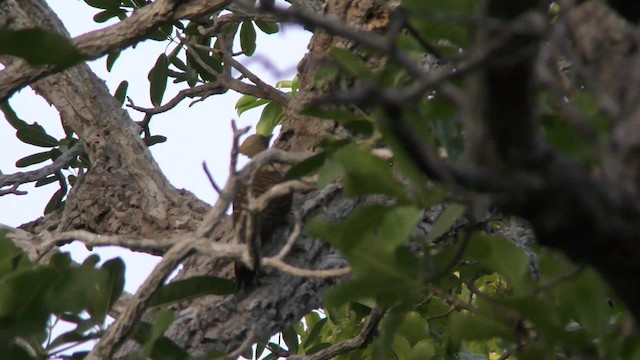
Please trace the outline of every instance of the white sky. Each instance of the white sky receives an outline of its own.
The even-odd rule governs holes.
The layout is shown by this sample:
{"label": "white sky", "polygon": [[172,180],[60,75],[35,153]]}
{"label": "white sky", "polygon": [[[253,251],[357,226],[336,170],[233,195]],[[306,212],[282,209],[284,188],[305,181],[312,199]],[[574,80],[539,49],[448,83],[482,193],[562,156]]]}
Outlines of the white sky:
{"label": "white sky", "polygon": [[[240,95],[231,91],[225,95],[211,97],[188,108],[188,100],[167,113],[155,115],[151,123],[151,133],[168,136],[168,141],[151,147],[151,152],[165,174],[175,187],[188,189],[207,202],[213,203],[217,197],[201,168],[202,161],[206,161],[217,182],[222,185],[227,178],[231,135],[230,122],[232,118],[238,120],[239,126],[255,125],[261,110],[251,110],[238,119],[233,106]],[[293,78],[297,64],[304,54],[311,34],[297,27],[289,26],[278,34],[266,35],[258,31],[258,48],[254,57],[261,61],[243,61],[247,66],[269,83]],[[91,62],[90,66],[97,75],[105,81],[112,94],[123,79],[129,81],[128,94],[138,106],[151,107],[147,75],[160,53],[167,51],[167,42],[147,41],[123,52],[110,73],[106,71],[106,57]],[[0,197],[0,223],[12,226],[17,226],[42,216],[43,209],[51,196],[58,188],[56,184],[35,188],[27,183],[19,188],[30,193],[22,196],[8,195]],[[19,116],[29,123],[36,122],[45,127],[50,135],[59,138],[64,137],[57,112],[29,89],[25,88],[11,98],[10,103]],[[46,0],[63,21],[72,37],[109,25],[93,23],[92,17],[99,11],[78,0]],[[27,155],[47,150],[20,142],[15,136],[15,130],[0,118],[0,170],[5,174],[36,169],[38,165],[22,169],[15,168],[15,161]],[[114,248],[98,249],[103,261],[121,255],[128,264],[136,264],[127,268],[127,291],[135,291],[156,263],[152,256],[137,254]],[[70,249],[75,259],[80,261],[89,254],[82,245],[72,244],[64,248]],[[168,101],[186,84],[182,83],[176,86],[170,82],[162,102]],[[263,60],[268,60],[282,74],[274,74],[262,65]],[[130,116],[136,121],[142,119],[143,115],[128,108]]]}

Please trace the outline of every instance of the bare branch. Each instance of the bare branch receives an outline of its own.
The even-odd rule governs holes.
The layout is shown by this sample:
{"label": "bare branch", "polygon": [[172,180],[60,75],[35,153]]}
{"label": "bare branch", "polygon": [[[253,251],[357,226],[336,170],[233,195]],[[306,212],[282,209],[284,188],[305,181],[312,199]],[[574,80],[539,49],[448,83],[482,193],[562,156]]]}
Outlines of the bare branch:
{"label": "bare branch", "polygon": [[302,226],[302,222],[300,214],[296,212],[294,215],[295,220],[294,227],[285,244],[277,255],[272,258],[275,260],[282,260],[289,252],[300,234]]}
{"label": "bare branch", "polygon": [[323,278],[339,277],[347,275],[351,273],[351,266],[336,269],[314,270],[305,269],[299,268],[289,265],[282,261],[274,257],[270,257],[262,259],[262,265],[265,267],[272,267],[289,274],[300,277]]}
{"label": "bare branch", "polygon": [[215,181],[215,180],[210,172],[206,163],[204,160],[202,165],[206,175],[211,185],[214,189],[219,195],[223,192],[222,191]]}
{"label": "bare branch", "polygon": [[[266,83],[236,60],[227,51],[223,51],[224,62],[236,69],[247,78],[252,81],[255,85],[248,84],[234,78],[229,74],[221,74],[210,67],[193,49],[199,45],[193,45],[188,43],[185,38],[177,34],[177,37],[181,43],[191,50],[191,54],[199,65],[209,73],[217,78],[216,82],[221,85],[228,88],[243,94],[250,95],[275,101],[283,106],[287,106],[289,99],[285,93],[277,89]],[[213,52],[219,51],[218,50],[206,47],[202,50]]]}
{"label": "bare branch", "polygon": [[[239,92],[248,94],[272,100],[285,107],[288,105],[289,97],[285,93],[266,83],[235,59],[234,60],[230,54],[225,53],[225,62],[229,63],[245,77],[251,81],[256,85],[254,93],[244,92],[250,90],[252,86],[239,81],[230,79],[229,87]],[[246,91],[241,91],[240,89],[244,89]]]}
{"label": "bare branch", "polygon": [[195,98],[193,97],[208,95],[212,93],[217,94],[221,94],[227,91],[226,87],[216,81],[215,81],[179,91],[177,95],[169,101],[160,106],[152,108],[146,108],[137,106],[130,100],[127,106],[135,110],[145,113],[145,115],[152,115],[162,113],[171,110],[186,98]]}

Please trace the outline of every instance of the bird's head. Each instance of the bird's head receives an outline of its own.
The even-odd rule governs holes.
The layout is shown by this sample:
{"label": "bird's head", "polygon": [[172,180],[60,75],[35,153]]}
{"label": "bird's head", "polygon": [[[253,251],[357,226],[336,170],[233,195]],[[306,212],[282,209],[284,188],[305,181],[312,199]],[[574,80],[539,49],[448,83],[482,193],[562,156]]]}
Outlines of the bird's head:
{"label": "bird's head", "polygon": [[272,135],[266,136],[258,134],[252,134],[243,141],[239,148],[239,152],[247,157],[252,158],[263,151],[268,149],[271,136]]}

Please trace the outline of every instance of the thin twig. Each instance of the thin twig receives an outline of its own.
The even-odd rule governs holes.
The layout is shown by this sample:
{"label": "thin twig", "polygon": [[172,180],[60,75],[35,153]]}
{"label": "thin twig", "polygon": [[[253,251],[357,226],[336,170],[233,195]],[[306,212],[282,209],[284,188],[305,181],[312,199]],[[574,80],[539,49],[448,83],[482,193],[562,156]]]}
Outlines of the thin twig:
{"label": "thin twig", "polygon": [[261,260],[264,267],[272,267],[288,274],[301,277],[324,278],[339,277],[347,275],[351,273],[351,267],[347,266],[342,268],[335,269],[315,270],[304,269],[292,266],[282,261],[275,258],[268,257]]}
{"label": "thin twig", "polygon": [[25,172],[19,172],[12,174],[4,175],[0,175],[0,188],[10,185],[12,185],[12,188],[8,190],[0,190],[0,196],[5,195],[5,193],[13,193],[19,195],[27,194],[22,191],[17,191],[17,187],[22,184],[36,181],[50,175],[58,172],[84,151],[84,148],[82,142],[78,142],[72,147],[60,156],[51,164],[36,170]]}
{"label": "thin twig", "polygon": [[298,212],[294,212],[294,227],[285,244],[277,255],[273,257],[276,260],[282,260],[288,254],[296,240],[299,236],[301,232],[302,224],[301,216]]}
{"label": "thin twig", "polygon": [[222,191],[215,181],[212,175],[209,170],[207,165],[205,161],[204,160],[202,164],[203,168],[203,169],[211,185],[218,194],[220,194],[223,192]]}

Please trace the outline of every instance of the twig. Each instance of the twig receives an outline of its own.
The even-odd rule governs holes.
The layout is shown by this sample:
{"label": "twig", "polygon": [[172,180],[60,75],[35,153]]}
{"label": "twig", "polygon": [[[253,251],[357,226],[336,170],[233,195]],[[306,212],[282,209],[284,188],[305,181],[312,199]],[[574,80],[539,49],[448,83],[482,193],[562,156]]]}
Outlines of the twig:
{"label": "twig", "polygon": [[36,181],[50,175],[58,172],[63,168],[68,165],[69,162],[74,159],[84,151],[84,147],[80,141],[56,159],[53,163],[36,170],[25,172],[19,172],[12,174],[4,175],[0,175],[0,188],[10,185],[12,185],[11,190],[0,190],[0,196],[4,195],[7,193],[14,193],[18,195],[26,194],[26,192],[21,191],[17,191],[17,187],[22,184]]}
{"label": "twig", "polygon": [[272,199],[288,194],[294,191],[305,191],[315,189],[316,187],[315,181],[309,182],[298,180],[289,180],[275,185],[261,195],[257,198],[249,199],[248,209],[253,212],[258,212],[264,209]]}
{"label": "twig", "polygon": [[[236,171],[237,177],[231,176],[227,181],[218,200],[214,206],[206,216],[196,231],[196,237],[205,237],[214,229],[220,218],[224,215],[226,210],[232,201],[237,191],[238,183],[238,178],[241,181],[248,179],[261,167],[267,164],[275,162],[287,164],[291,164],[299,162],[309,157],[311,153],[297,153],[289,152],[273,148],[271,148],[254,157],[241,171]],[[235,167],[232,149],[231,167]],[[235,151],[237,154],[237,147]]]}
{"label": "twig", "polygon": [[16,183],[12,185],[11,188],[4,190],[0,190],[0,196],[7,195],[7,194],[24,195],[29,194],[27,193],[29,192],[17,190],[20,184]]}
{"label": "twig", "polygon": [[118,246],[155,255],[163,255],[170,247],[179,242],[183,238],[161,238],[157,239],[143,238],[137,238],[114,235],[102,235],[83,230],[74,230],[58,233],[51,233],[45,232],[42,236],[47,239],[39,248],[37,262],[49,251],[56,246],[61,246],[77,240],[82,242],[88,246],[94,247],[109,246]]}
{"label": "twig", "polygon": [[[259,97],[270,99],[276,102],[285,107],[287,106],[289,101],[289,97],[285,93],[266,83],[253,73],[247,68],[239,62],[227,54],[225,54],[224,61],[229,63],[244,76],[255,84],[257,88],[265,92],[264,94]],[[236,87],[240,84],[235,84]],[[244,83],[237,81],[242,84]],[[233,90],[240,91],[235,89]]]}
{"label": "twig", "polygon": [[152,108],[137,107],[129,97],[129,102],[126,106],[135,110],[146,114],[147,115],[152,115],[162,113],[171,110],[187,97],[192,98],[212,93],[221,94],[227,91],[225,87],[217,81],[199,85],[192,88],[184,89],[178,92],[178,94],[169,101],[162,105]]}
{"label": "twig", "polygon": [[[207,14],[223,9],[233,1],[227,0],[219,2],[201,1],[197,4],[172,0],[153,1],[149,6],[139,9],[129,17],[113,25],[81,35],[73,39],[75,47],[87,61],[99,58],[115,49],[124,49],[146,39],[149,32],[164,24],[184,18],[196,17]],[[32,67],[25,61],[17,61],[0,71],[0,100],[6,99],[16,91],[32,82],[50,74],[55,73],[75,64],[68,64],[64,66],[44,66]]]}
{"label": "twig", "polygon": [[439,288],[435,286],[430,284],[428,286],[428,290],[437,296],[445,300],[449,304],[454,306],[455,310],[463,309],[471,312],[475,312],[475,308],[470,304],[463,301],[459,299],[455,296],[450,295],[446,293]]}
{"label": "twig", "polygon": [[302,222],[300,214],[296,212],[294,215],[295,222],[294,227],[285,244],[277,255],[272,258],[280,261],[288,254],[292,247],[294,243],[300,234],[302,226]]}
{"label": "twig", "polygon": [[[266,83],[236,60],[227,52],[223,52],[225,65],[230,65],[237,70],[244,76],[253,82],[255,85],[248,84],[241,81],[233,79],[230,73],[226,73],[221,74],[210,67],[198,54],[195,50],[196,46],[188,43],[185,38],[178,34],[177,37],[191,52],[191,54],[198,64],[206,71],[217,78],[216,82],[220,85],[238,92],[244,94],[272,100],[286,107],[289,101],[288,95]],[[216,51],[216,49],[206,48],[207,51]]]}
{"label": "twig", "polygon": [[273,257],[269,257],[262,259],[262,265],[265,267],[272,267],[288,274],[301,277],[324,278],[339,277],[347,275],[351,273],[351,266],[336,269],[316,270],[303,269],[289,265],[284,262]]}
{"label": "twig", "polygon": [[250,127],[246,127],[238,130],[235,120],[231,119],[231,125],[233,133],[232,148],[230,158],[231,156],[230,162],[230,166],[229,170],[230,176],[235,176],[237,173],[237,162],[239,154],[239,140],[241,136],[247,133],[250,129]]}
{"label": "twig", "polygon": [[214,179],[208,168],[207,164],[203,160],[202,167],[203,165],[203,169],[211,185],[214,189],[219,195],[223,192],[222,191],[217,184]]}

